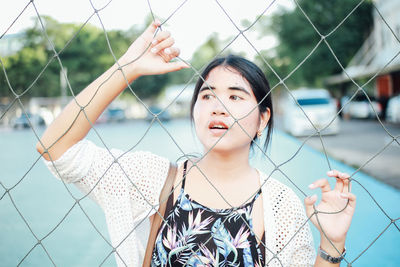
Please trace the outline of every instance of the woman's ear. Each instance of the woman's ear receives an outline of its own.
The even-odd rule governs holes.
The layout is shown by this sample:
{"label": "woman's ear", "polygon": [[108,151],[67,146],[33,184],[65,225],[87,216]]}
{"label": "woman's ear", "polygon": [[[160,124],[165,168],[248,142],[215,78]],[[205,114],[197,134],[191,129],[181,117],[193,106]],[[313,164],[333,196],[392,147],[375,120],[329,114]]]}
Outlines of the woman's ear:
{"label": "woman's ear", "polygon": [[260,123],[258,131],[261,132],[263,132],[267,125],[270,118],[271,114],[270,108],[267,108],[265,112],[260,113]]}

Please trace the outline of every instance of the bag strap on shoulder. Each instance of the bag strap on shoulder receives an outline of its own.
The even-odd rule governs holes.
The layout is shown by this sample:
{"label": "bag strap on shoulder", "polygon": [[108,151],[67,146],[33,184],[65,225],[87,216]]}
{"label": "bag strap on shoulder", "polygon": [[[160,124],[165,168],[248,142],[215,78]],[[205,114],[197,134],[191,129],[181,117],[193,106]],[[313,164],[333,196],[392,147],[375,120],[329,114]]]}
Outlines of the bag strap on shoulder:
{"label": "bag strap on shoulder", "polygon": [[162,221],[161,215],[164,218],[167,201],[169,197],[173,192],[173,187],[177,171],[177,167],[175,163],[170,163],[168,174],[160,195],[159,202],[159,206],[158,213],[156,213],[152,216],[150,232],[143,263],[142,267],[146,267],[150,266],[152,254],[154,247],[155,241],[158,233],[158,229],[160,228]]}

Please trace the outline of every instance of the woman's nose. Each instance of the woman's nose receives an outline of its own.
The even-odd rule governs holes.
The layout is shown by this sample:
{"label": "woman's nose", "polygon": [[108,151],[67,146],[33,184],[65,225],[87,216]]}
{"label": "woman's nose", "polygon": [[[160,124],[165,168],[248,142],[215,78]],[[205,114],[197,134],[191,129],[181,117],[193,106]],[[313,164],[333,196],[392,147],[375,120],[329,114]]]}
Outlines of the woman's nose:
{"label": "woman's nose", "polygon": [[226,115],[229,113],[226,110],[226,109],[223,104],[222,102],[221,104],[221,100],[217,99],[216,98],[213,104],[212,114],[215,115]]}

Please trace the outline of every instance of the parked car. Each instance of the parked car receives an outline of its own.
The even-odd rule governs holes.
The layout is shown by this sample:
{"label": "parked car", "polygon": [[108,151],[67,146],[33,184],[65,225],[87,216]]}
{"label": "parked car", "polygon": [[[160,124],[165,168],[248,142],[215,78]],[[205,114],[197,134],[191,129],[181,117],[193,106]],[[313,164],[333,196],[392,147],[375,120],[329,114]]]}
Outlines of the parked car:
{"label": "parked car", "polygon": [[[157,106],[150,106],[149,109],[153,114],[157,115],[160,120],[163,121],[168,121],[172,118],[167,110],[164,110]],[[146,120],[150,121],[153,120],[154,116],[152,114],[148,113],[146,117]]]}
{"label": "parked car", "polygon": [[121,122],[125,120],[126,119],[125,112],[123,109],[119,108],[109,108],[107,111],[107,117],[108,121],[117,122]]}
{"label": "parked car", "polygon": [[[23,113],[18,117],[14,118],[11,123],[11,124],[14,129],[27,128],[31,127],[30,124],[30,122],[33,127],[37,126],[41,126],[45,125],[45,123],[44,119],[40,116],[36,114],[26,113],[27,114]],[[29,117],[29,121],[28,119]]]}
{"label": "parked car", "polygon": [[123,109],[119,108],[108,108],[102,113],[96,121],[97,124],[101,123],[112,122],[122,122],[126,120],[125,112]]}
{"label": "parked car", "polygon": [[336,115],[336,101],[331,97],[329,92],[325,89],[315,89],[304,88],[292,91],[291,92],[293,97],[287,94],[283,103],[283,124],[285,130],[294,136],[305,136],[317,132],[310,122],[311,121],[317,129],[321,130],[329,124],[333,119],[333,122],[325,129],[320,134],[335,134],[339,133],[339,119]]}
{"label": "parked car", "polygon": [[[376,113],[379,117],[380,116],[382,111],[381,109],[381,105],[377,102],[375,98],[371,96],[369,96],[370,102],[368,99],[365,94],[361,92],[361,93],[358,94],[348,103],[343,111],[346,114],[351,118],[362,119],[372,118],[376,118]],[[342,105],[345,105],[348,100],[350,100],[350,97],[347,97],[347,101],[343,101]]]}
{"label": "parked car", "polygon": [[388,122],[396,123],[400,123],[400,95],[396,95],[398,96],[391,97],[388,102],[386,114],[386,118]]}

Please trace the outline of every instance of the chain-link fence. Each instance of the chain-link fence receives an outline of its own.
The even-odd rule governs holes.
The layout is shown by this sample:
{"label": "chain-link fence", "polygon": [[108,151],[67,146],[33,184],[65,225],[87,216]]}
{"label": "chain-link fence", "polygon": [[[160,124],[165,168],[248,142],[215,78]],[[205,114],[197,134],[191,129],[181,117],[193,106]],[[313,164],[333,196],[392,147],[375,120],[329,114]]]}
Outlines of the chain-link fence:
{"label": "chain-link fence", "polygon": [[[278,87],[282,87],[291,96],[291,91],[286,82],[293,74],[297,70],[311,57],[318,47],[323,46],[327,47],[344,73],[357,88],[349,102],[341,108],[331,122],[322,129],[317,128],[298,103],[297,104],[315,130],[301,145],[291,158],[280,164],[275,163],[262,148],[258,142],[253,143],[255,149],[264,156],[266,161],[274,167],[268,176],[278,173],[287,179],[303,196],[307,196],[306,192],[288,175],[282,170],[283,166],[297,155],[309,138],[317,135],[321,141],[327,165],[332,169],[330,160],[324,146],[324,139],[321,133],[324,129],[328,128],[356,94],[361,92],[368,96],[364,89],[368,85],[397,57],[400,51],[379,71],[374,74],[366,83],[360,84],[349,75],[330,44],[330,38],[363,3],[364,1],[359,2],[346,17],[327,34],[322,34],[296,0],[295,3],[320,38],[317,44],[311,49],[309,54],[285,77],[279,75],[265,57],[253,44],[247,36],[247,32],[255,26],[263,15],[276,3],[272,1],[265,4],[265,9],[261,11],[258,17],[245,28],[241,28],[232,18],[222,3],[216,0],[216,5],[228,21],[237,29],[237,33],[219,53],[215,55],[215,59],[222,54],[238,37],[243,38],[277,79],[278,83],[272,85],[270,94]],[[16,265],[23,265],[25,260],[35,248],[40,247],[53,265],[65,265],[53,257],[44,241],[52,236],[53,232],[57,230],[68,217],[72,210],[80,209],[93,228],[109,248],[109,253],[98,263],[102,265],[107,264],[111,255],[115,255],[122,263],[126,264],[123,258],[118,253],[118,247],[111,244],[107,237],[93,221],[87,210],[81,203],[86,199],[97,184],[88,193],[81,197],[77,197],[73,194],[68,186],[64,184],[65,189],[73,200],[73,204],[63,218],[55,224],[53,228],[46,233],[36,233],[16,202],[13,193],[41,159],[40,154],[21,178],[11,186],[6,186],[0,181],[3,189],[0,200],[4,201],[8,198],[33,237],[36,244],[20,258]],[[67,47],[79,35],[81,30],[91,18],[97,17],[103,29],[109,51],[118,65],[117,57],[114,53],[105,28],[102,21],[101,11],[107,8],[111,1],[100,8],[96,7],[90,2],[93,9],[89,18],[65,45],[63,49],[57,51],[53,42],[47,35],[46,26],[43,22],[41,15],[34,1],[29,1],[6,31],[2,33],[0,39],[4,37],[12,26],[25,11],[29,7],[35,10],[43,36],[46,38],[48,47],[53,51],[54,55],[39,73],[37,77],[27,89],[18,94],[13,88],[13,80],[8,80],[7,71],[0,57],[3,72],[9,89],[13,95],[13,99],[1,115],[0,122],[12,107],[19,106],[29,119],[28,111],[21,99],[25,94],[29,92],[51,63],[56,62],[61,70],[69,90],[74,97],[74,91],[70,84],[60,56]],[[180,143],[160,118],[160,113],[153,113],[135,92],[135,84],[130,86],[122,68],[119,64],[119,69],[110,75],[110,77],[120,71],[124,76],[129,90],[153,117],[146,131],[136,144],[128,144],[129,151],[136,149],[151,127],[156,124],[160,125],[182,155],[192,162],[193,167],[197,169],[214,189],[217,194],[225,201],[228,206],[235,208],[213,184],[200,168],[195,163],[192,158],[187,156]],[[385,146],[361,166],[351,174],[350,182],[357,184],[364,189],[371,199],[379,208],[387,219],[387,225],[382,231],[360,254],[353,258],[344,257],[344,260],[349,266],[355,262],[382,236],[389,227],[393,227],[400,231],[396,221],[400,218],[391,217],[374,197],[373,193],[366,189],[361,182],[354,178],[355,174],[393,143],[400,145],[398,136],[393,136],[386,128],[378,116],[376,116],[380,124],[392,141]],[[85,109],[90,105],[91,101],[85,105],[81,105],[75,100],[81,109],[78,115],[82,112],[92,127],[94,134],[100,141],[117,164],[121,157],[115,157],[112,153],[97,127],[87,116]],[[165,109],[167,111],[194,79],[199,78],[205,81],[200,74],[202,70],[191,66],[193,75],[185,87]],[[184,1],[163,21],[157,31],[162,30],[164,25],[175,16],[179,16],[179,11],[190,1]],[[261,239],[261,237],[256,236],[257,241],[262,243],[273,256],[266,264],[275,259],[279,259],[279,254],[286,248],[287,243],[277,253],[273,248],[269,248]],[[380,12],[378,8],[374,5],[375,10],[400,45],[399,38]],[[235,124],[240,127],[250,140],[254,139],[241,124],[239,118],[234,118]],[[40,137],[30,121],[29,123],[36,139],[40,141]],[[147,5],[154,20],[157,16],[152,9],[150,0]],[[132,186],[144,197],[137,185],[130,180]],[[290,240],[292,240],[308,221],[307,219]],[[323,211],[315,211],[312,216],[317,216],[318,213],[327,213]],[[158,207],[148,202],[157,213]],[[254,192],[244,204],[258,192]],[[45,148],[45,154],[51,146]],[[192,250],[194,256],[198,251]],[[123,169],[126,178],[130,179]],[[57,141],[62,138],[65,133],[56,140]],[[99,87],[106,83],[107,78]],[[243,223],[248,223],[243,217]],[[234,116],[226,109],[230,116]],[[57,200],[53,199],[49,201],[55,202]],[[208,154],[208,150],[202,157]],[[172,230],[172,226],[166,225]],[[101,180],[106,173],[102,174]],[[211,90],[217,98],[219,97]],[[223,106],[223,101],[219,100]],[[255,106],[253,110],[259,107]]]}

